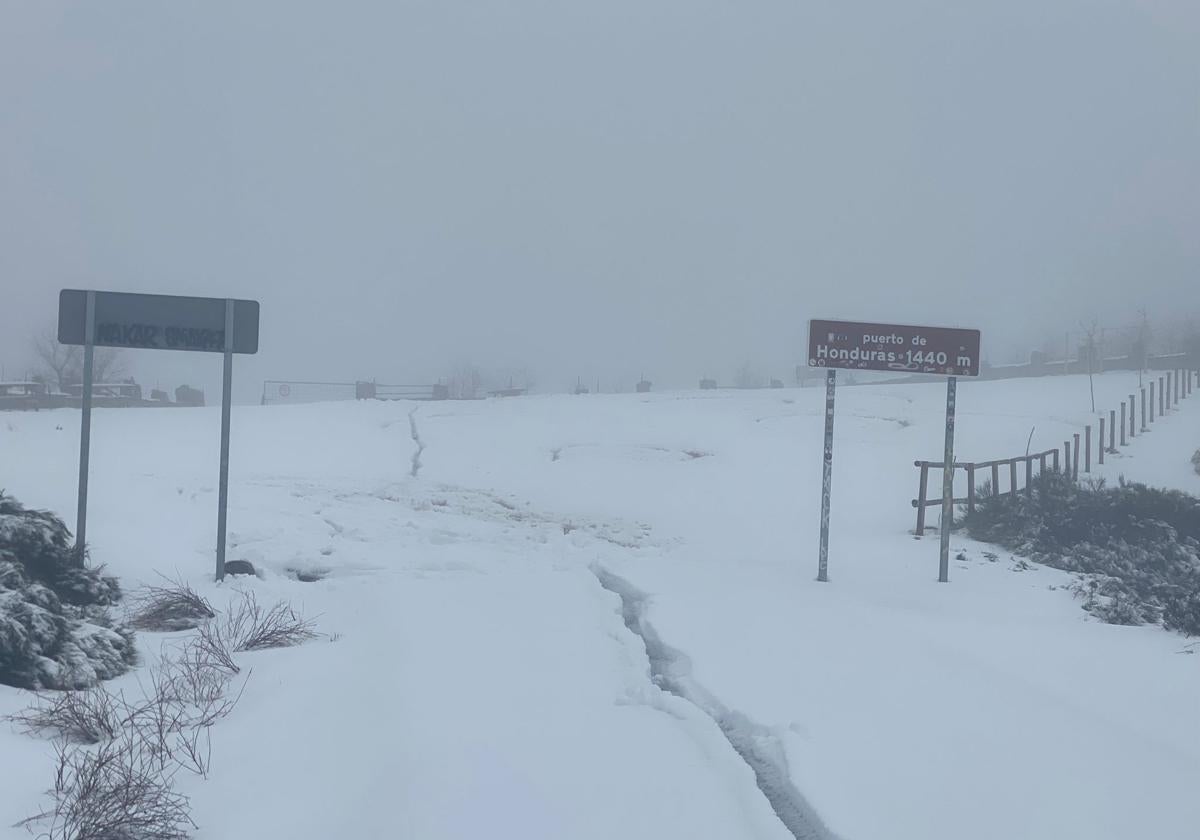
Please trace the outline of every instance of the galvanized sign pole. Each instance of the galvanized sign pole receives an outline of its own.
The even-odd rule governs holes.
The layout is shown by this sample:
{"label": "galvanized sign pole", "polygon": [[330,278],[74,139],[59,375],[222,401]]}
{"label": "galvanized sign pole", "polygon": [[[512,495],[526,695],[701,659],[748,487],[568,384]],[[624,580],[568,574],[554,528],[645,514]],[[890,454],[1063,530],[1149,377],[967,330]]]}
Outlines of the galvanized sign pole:
{"label": "galvanized sign pole", "polygon": [[92,400],[95,327],[95,291],[86,291],[84,342],[83,379],[81,397],[81,423],[80,456],[76,529],[76,551],[78,564],[83,567],[86,553],[86,525],[90,446],[90,435]]}
{"label": "galvanized sign pole", "polygon": [[823,469],[820,527],[819,561],[817,581],[828,582],[828,548],[831,490],[832,472],[834,415],[836,380],[836,370],[831,368],[826,371],[826,394],[824,440]]}
{"label": "galvanized sign pole", "polygon": [[956,395],[956,377],[950,376],[947,380],[947,397],[946,410],[942,510],[940,528],[939,582],[948,582],[948,566],[950,533],[953,522],[954,431],[955,427]]}
{"label": "galvanized sign pole", "polygon": [[218,521],[216,568],[216,580],[223,580],[225,573],[225,560],[226,552],[229,450],[231,411],[231,387],[233,352],[234,299],[225,299],[225,322],[220,456],[219,478]]}

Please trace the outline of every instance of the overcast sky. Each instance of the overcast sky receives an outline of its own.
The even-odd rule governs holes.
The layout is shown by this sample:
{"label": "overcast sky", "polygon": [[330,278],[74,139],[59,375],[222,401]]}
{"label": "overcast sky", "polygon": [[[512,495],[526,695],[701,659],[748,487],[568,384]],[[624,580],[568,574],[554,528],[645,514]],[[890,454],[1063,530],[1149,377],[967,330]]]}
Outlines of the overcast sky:
{"label": "overcast sky", "polygon": [[[565,388],[578,375],[629,388],[640,373],[662,384],[691,384],[702,374],[728,380],[742,360],[783,379],[801,358],[809,317],[980,326],[993,363],[1093,318],[1115,327],[1144,306],[1153,318],[1200,312],[1200,3],[1190,0],[812,2],[808,0],[544,0],[309,3],[292,0],[165,2],[0,0],[0,359],[10,376],[30,365],[29,334],[53,323],[60,287],[256,298],[262,303],[261,353],[236,367],[240,398],[254,399],[264,378],[428,380],[467,360],[494,372],[528,369],[545,389]],[[129,357],[143,383],[216,385],[219,357],[145,352]]]}

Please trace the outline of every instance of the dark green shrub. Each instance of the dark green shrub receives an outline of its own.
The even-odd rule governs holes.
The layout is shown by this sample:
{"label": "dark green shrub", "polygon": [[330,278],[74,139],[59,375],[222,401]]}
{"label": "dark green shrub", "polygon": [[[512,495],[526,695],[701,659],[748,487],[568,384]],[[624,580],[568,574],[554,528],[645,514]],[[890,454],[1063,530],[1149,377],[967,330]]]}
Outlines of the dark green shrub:
{"label": "dark green shrub", "polygon": [[1108,623],[1135,624],[1161,621],[1167,628],[1200,636],[1200,499],[1180,491],[1159,489],[1121,480],[1116,488],[1099,481],[1078,484],[1062,473],[1049,472],[1035,479],[1032,494],[995,495],[988,486],[980,493],[974,514],[967,515],[962,523],[972,538],[997,544],[1049,566],[1091,576],[1075,590],[1084,599],[1084,607]]}
{"label": "dark green shrub", "polygon": [[61,520],[49,512],[28,510],[11,497],[0,494],[0,683],[28,688],[83,688],[125,672],[136,659],[132,633],[113,626],[107,609],[122,595],[116,579],[102,575],[100,570],[80,567],[72,551],[70,533]]}

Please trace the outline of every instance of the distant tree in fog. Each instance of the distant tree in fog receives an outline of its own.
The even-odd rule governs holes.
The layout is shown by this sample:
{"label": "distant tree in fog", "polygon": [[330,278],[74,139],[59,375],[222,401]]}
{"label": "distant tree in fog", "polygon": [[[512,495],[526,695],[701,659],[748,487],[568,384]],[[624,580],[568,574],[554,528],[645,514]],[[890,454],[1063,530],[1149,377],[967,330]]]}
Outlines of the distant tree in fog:
{"label": "distant tree in fog", "polygon": [[478,368],[470,364],[459,364],[453,371],[447,382],[448,396],[452,399],[472,399],[478,396],[482,385],[482,375]]}
{"label": "distant tree in fog", "polygon": [[[56,331],[51,327],[33,338],[33,350],[38,366],[37,372],[61,391],[68,385],[79,384],[83,379],[83,347],[63,344],[58,341]],[[96,347],[93,354],[93,379],[96,383],[109,381],[123,374],[123,359],[120,351],[116,348]]]}
{"label": "distant tree in fog", "polygon": [[1088,324],[1081,323],[1081,328],[1085,339],[1085,343],[1082,349],[1086,359],[1091,401],[1091,411],[1095,412],[1094,374],[1097,367],[1101,365],[1098,337],[1100,333],[1100,328],[1097,321],[1094,319]]}
{"label": "distant tree in fog", "polygon": [[735,387],[746,389],[764,387],[766,379],[748,362],[744,362],[735,373],[734,382]]}

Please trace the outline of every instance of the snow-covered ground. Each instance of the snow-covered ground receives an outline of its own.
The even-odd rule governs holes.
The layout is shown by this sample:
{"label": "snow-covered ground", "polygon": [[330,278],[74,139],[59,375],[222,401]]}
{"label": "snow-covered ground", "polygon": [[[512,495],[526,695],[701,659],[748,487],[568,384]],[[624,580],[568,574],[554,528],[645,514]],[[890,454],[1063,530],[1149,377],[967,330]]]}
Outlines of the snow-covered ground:
{"label": "snow-covered ground", "polygon": [[[238,588],[293,601],[330,636],[299,648],[243,655],[253,672],[239,706],[215,731],[211,779],[181,778],[203,838],[711,838],[839,837],[848,840],[1192,838],[1200,819],[1200,656],[1187,655],[1187,640],[1159,629],[1103,626],[1080,609],[1062,572],[984,556],[986,547],[954,535],[950,584],[937,584],[937,533],[914,539],[915,459],[941,460],[943,385],[843,387],[838,396],[829,584],[815,582],[824,389],[537,397],[464,403],[351,403],[239,408],[234,412],[229,559],[250,559],[263,575],[212,584],[218,414],[215,408],[95,413],[89,532],[93,555],[132,588],[160,573],[184,576],[220,605]],[[1086,377],[959,383],[958,459],[1012,457],[1059,445],[1092,418]],[[78,413],[0,414],[0,485],[30,506],[53,508],[73,522]],[[1200,445],[1200,399],[1192,397],[1106,464],[1102,473],[1200,492],[1189,458]],[[50,745],[0,728],[0,832],[38,810],[53,770]],[[1136,373],[1099,376],[1096,407],[1107,410],[1136,389]],[[15,711],[29,698],[0,686],[0,713]],[[410,410],[425,450],[414,479]],[[164,637],[140,634],[148,656]],[[297,570],[325,576],[309,584],[294,579]]]}

